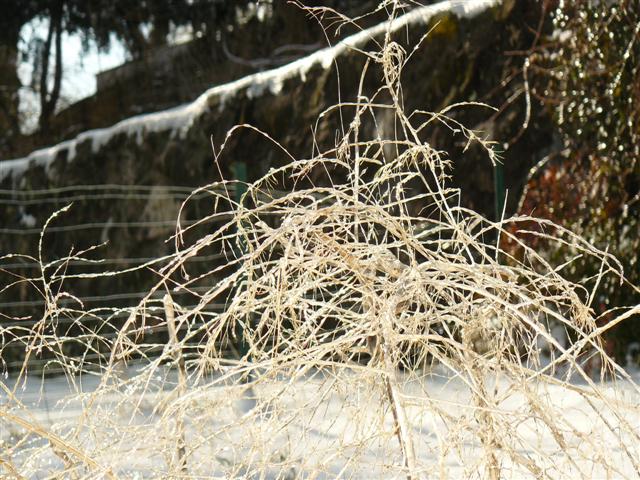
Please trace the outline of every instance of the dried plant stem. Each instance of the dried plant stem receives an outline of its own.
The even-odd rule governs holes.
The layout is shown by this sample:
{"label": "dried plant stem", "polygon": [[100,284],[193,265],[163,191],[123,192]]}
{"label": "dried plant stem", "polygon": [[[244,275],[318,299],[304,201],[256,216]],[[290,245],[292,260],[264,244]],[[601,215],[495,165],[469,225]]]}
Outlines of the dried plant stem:
{"label": "dried plant stem", "polygon": [[387,396],[392,412],[395,425],[395,429],[400,445],[403,456],[403,461],[404,465],[407,470],[407,480],[413,480],[419,477],[415,477],[416,465],[415,454],[412,437],[408,423],[405,410],[401,400],[397,386],[394,380],[394,371],[387,366],[385,376],[385,383]]}
{"label": "dried plant stem", "polygon": [[26,478],[20,474],[10,461],[1,457],[0,458],[0,468],[4,469],[8,474],[7,478],[13,480],[13,479],[18,480],[26,480]]}
{"label": "dried plant stem", "polygon": [[67,453],[55,447],[55,445],[51,443],[51,447],[54,454],[63,462],[66,471],[72,480],[78,480],[78,474],[75,468],[75,464],[72,460]]}
{"label": "dried plant stem", "polygon": [[487,399],[487,393],[483,376],[484,372],[480,371],[481,374],[476,377],[478,390],[474,395],[475,402],[478,409],[476,416],[479,424],[478,434],[486,455],[486,477],[491,480],[500,480],[500,466],[496,452],[499,447],[499,443],[497,435],[497,430],[495,426],[491,411],[491,407]]}
{"label": "dried plant stem", "polygon": [[117,477],[112,473],[110,469],[105,469],[82,451],[71,445],[54,433],[9,412],[0,409],[0,417],[29,431],[44,439],[48,440],[52,447],[71,453],[88,466],[103,473],[108,479],[116,480]]}
{"label": "dried plant stem", "polygon": [[404,466],[407,470],[407,480],[415,480],[416,465],[415,450],[414,451],[413,439],[407,419],[406,412],[401,399],[401,395],[396,380],[396,367],[391,360],[388,346],[385,337],[391,338],[395,314],[397,310],[397,301],[389,302],[391,306],[387,306],[388,310],[383,313],[382,334],[378,336],[377,343],[379,351],[379,357],[383,363],[384,367],[384,375],[386,391],[387,396],[393,416],[396,434],[398,438],[402,453]]}
{"label": "dried plant stem", "polygon": [[[185,363],[177,333],[177,329],[175,319],[175,314],[173,300],[168,292],[163,298],[163,303],[174,360],[178,367],[178,383],[177,392],[178,390],[177,400],[181,399],[184,395],[187,387],[186,382],[187,376]],[[181,473],[187,474],[186,441],[183,419],[180,413],[176,419],[177,441],[177,450],[178,468]]]}

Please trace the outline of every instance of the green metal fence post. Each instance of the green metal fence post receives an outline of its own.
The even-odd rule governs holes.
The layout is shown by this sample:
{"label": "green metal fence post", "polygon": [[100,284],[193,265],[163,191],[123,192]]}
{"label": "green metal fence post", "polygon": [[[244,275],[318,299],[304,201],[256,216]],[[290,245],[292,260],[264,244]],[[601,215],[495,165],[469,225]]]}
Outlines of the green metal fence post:
{"label": "green metal fence post", "polygon": [[[245,161],[235,161],[231,166],[232,173],[236,181],[235,186],[234,199],[240,207],[242,203],[242,198],[247,189],[247,166]],[[238,322],[236,331],[236,335],[238,339],[238,351],[240,358],[244,358],[247,354],[249,350],[247,343],[244,340],[244,333],[242,325]],[[243,239],[238,236],[238,248],[241,255],[245,254],[247,249]],[[242,290],[242,280],[240,278],[237,290],[239,294]]]}
{"label": "green metal fence post", "polygon": [[231,166],[232,172],[236,180],[237,180],[234,198],[237,203],[240,204],[243,195],[247,190],[246,184],[247,182],[247,167],[246,162],[242,161],[235,161]]}

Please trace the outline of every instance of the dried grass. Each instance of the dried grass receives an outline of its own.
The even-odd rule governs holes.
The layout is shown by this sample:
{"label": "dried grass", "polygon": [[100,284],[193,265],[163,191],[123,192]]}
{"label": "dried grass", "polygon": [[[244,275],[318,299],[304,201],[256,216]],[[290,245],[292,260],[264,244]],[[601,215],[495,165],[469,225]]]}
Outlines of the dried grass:
{"label": "dried grass", "polygon": [[[479,143],[494,162],[499,160],[490,143],[455,121],[448,110],[429,115],[404,113],[400,80],[407,53],[388,35],[380,52],[370,55],[369,64],[383,67],[384,84],[374,96],[330,108],[322,117],[328,119],[336,109],[355,114],[334,148],[274,170],[249,185],[239,204],[231,196],[232,181],[208,186],[193,192],[211,191],[219,208],[220,228],[195,242],[187,240],[194,226],[177,229],[175,255],[158,273],[160,280],[139,305],[128,310],[128,321],[107,336],[107,321],[80,339],[48,334],[50,325],[68,317],[81,324],[97,312],[60,306],[64,262],[42,266],[41,278],[17,279],[38,284],[47,303],[42,319],[30,328],[10,327],[2,335],[21,339],[29,353],[45,347],[54,352],[68,379],[70,393],[59,401],[54,421],[45,427],[41,412],[20,401],[30,353],[18,379],[0,384],[7,398],[0,405],[0,425],[11,433],[0,450],[0,466],[8,478],[428,478],[636,478],[640,475],[637,385],[603,350],[601,338],[606,329],[638,312],[638,306],[600,327],[589,304],[594,292],[562,278],[562,266],[553,266],[523,243],[523,258],[512,258],[496,248],[496,236],[508,236],[507,224],[536,221],[531,218],[509,218],[495,224],[458,205],[459,192],[447,186],[448,159],[423,139],[435,122],[460,130],[471,143]],[[602,262],[601,275],[623,275],[619,261],[558,227],[554,241],[572,244],[577,255],[592,255]],[[187,260],[206,251],[222,251],[229,261],[203,275],[188,277]],[[393,114],[397,136],[382,140],[370,127],[381,111]],[[147,343],[144,333],[147,326],[170,331],[168,344]],[[170,293],[188,290],[200,298],[197,305],[186,308],[175,303]],[[583,368],[585,352],[598,359],[602,378],[596,380]],[[563,325],[573,342],[562,346],[551,333],[553,325]],[[66,343],[85,343],[83,355],[65,355]],[[316,187],[308,175],[323,170],[330,182]],[[217,314],[208,307],[222,303],[227,307]],[[231,136],[253,127],[233,128]],[[227,221],[229,203],[236,213]],[[224,144],[215,159],[227,154]],[[287,193],[273,194],[295,184]]]}

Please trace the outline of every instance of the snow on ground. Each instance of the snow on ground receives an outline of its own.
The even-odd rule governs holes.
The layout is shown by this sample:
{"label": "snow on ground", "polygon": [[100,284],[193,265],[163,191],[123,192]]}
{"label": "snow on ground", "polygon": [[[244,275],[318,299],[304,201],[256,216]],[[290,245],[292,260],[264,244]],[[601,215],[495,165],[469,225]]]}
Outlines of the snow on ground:
{"label": "snow on ground", "polygon": [[205,92],[193,102],[163,111],[128,118],[110,127],[83,132],[73,139],[35,151],[26,157],[12,160],[0,161],[0,182],[8,176],[18,178],[32,166],[41,166],[47,169],[56,157],[63,151],[69,161],[74,159],[79,144],[90,140],[94,153],[105,145],[116,135],[123,134],[136,138],[138,143],[142,142],[146,133],[170,131],[172,135],[184,136],[196,119],[208,110],[212,98],[217,98],[221,109],[227,101],[242,93],[251,98],[257,97],[268,91],[275,95],[280,92],[286,79],[297,77],[304,81],[308,72],[316,65],[321,65],[325,69],[330,67],[336,58],[347,50],[363,46],[369,39],[378,37],[388,29],[395,31],[412,24],[425,24],[435,15],[448,10],[460,18],[471,18],[501,2],[501,0],[448,0],[431,5],[417,8],[398,18],[390,25],[385,23],[364,30],[341,41],[332,47],[328,47],[284,66],[250,75],[229,83],[213,87]]}
{"label": "snow on ground", "polygon": [[[401,453],[394,431],[393,418],[382,389],[371,376],[365,381],[353,373],[345,376],[315,371],[296,379],[282,377],[249,387],[238,380],[212,375],[193,382],[179,399],[173,392],[176,385],[176,372],[159,366],[152,371],[132,366],[122,378],[107,380],[117,386],[94,395],[100,379],[95,376],[74,377],[75,387],[64,377],[33,379],[16,388],[16,396],[27,408],[19,409],[11,402],[11,412],[66,437],[76,429],[80,432],[73,442],[101,465],[110,467],[118,478],[165,478],[176,445],[175,420],[182,411],[188,447],[193,449],[187,460],[189,476],[195,478],[326,478],[403,478]],[[529,392],[509,392],[512,383],[505,378],[493,376],[486,378],[488,387],[504,397],[497,407],[502,413],[496,423],[509,422],[519,455],[533,460],[547,478],[638,478],[628,454],[640,459],[640,445],[633,441],[633,433],[620,428],[619,413],[640,433],[640,399],[631,384],[606,382],[598,385],[614,409],[581,393],[581,385],[568,387],[532,381]],[[438,368],[423,378],[408,380],[399,375],[421,476],[441,478],[484,478],[481,443],[465,426],[477,420],[479,414],[464,379]],[[46,478],[63,464],[46,442],[32,438],[11,453],[14,463],[31,472],[30,478]],[[504,455],[500,457],[501,478],[532,478],[531,474]],[[557,422],[560,440],[541,421],[545,414],[554,415],[555,408],[564,415]],[[0,442],[11,446],[20,435],[16,426],[1,431]],[[536,393],[549,401],[544,411],[536,411],[526,399]],[[608,471],[602,468],[599,456],[605,452],[614,469]],[[601,411],[606,423],[597,420],[593,410]],[[640,371],[632,373],[636,383],[640,378]],[[0,402],[0,409],[7,408],[6,398]],[[569,434],[572,427],[579,435]]]}

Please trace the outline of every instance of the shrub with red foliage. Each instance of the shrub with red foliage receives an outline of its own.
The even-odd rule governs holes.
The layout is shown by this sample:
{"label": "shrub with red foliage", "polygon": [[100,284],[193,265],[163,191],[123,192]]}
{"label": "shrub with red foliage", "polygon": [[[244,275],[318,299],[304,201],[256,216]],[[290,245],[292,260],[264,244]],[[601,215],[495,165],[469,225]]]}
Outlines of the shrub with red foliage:
{"label": "shrub with red foliage", "polygon": [[[640,1],[596,2],[578,0],[571,2],[558,2],[557,8],[549,13],[554,30],[530,56],[532,76],[531,94],[544,102],[551,113],[562,141],[559,150],[550,154],[547,162],[531,176],[520,204],[519,213],[549,219],[577,233],[600,248],[616,255],[623,263],[628,281],[621,285],[619,279],[609,278],[598,284],[597,309],[606,323],[607,310],[640,303],[640,266],[638,259],[640,248]],[[609,333],[617,359],[624,362],[628,343],[640,340],[640,319],[632,319]],[[519,237],[542,251],[552,260],[571,259],[571,248],[553,249],[539,235],[520,233]],[[577,259],[566,266],[566,273],[575,278],[593,278],[594,287],[601,264],[587,260]],[[504,245],[514,254],[518,254],[515,242],[504,240]],[[527,228],[520,224],[512,231],[541,229],[532,223]]]}

